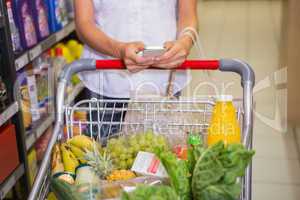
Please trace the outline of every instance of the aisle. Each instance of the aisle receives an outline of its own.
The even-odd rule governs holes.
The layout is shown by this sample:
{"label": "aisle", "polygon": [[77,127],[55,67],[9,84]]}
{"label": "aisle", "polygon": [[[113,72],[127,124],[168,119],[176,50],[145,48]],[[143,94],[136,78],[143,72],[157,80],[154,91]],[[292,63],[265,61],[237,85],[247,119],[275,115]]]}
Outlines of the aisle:
{"label": "aisle", "polygon": [[[266,116],[270,119],[274,118],[276,104],[275,97],[281,94],[275,89],[274,82],[274,72],[278,70],[279,62],[279,47],[281,23],[281,1],[219,1],[208,0],[200,2],[199,8],[200,22],[200,32],[204,47],[207,57],[233,57],[245,60],[252,65],[256,73],[257,81],[261,87],[264,85],[262,80],[271,80],[271,86],[255,94],[256,108],[256,112]],[[263,200],[267,199],[278,200],[285,199],[292,200],[296,200],[300,199],[300,168],[297,150],[292,132],[282,133],[271,128],[256,115],[255,118],[254,135],[255,133],[254,145],[257,152],[254,161],[254,189],[253,200]],[[232,93],[237,97],[241,96],[240,81],[236,76],[227,74],[211,73],[211,79],[216,80],[222,80],[225,84],[233,81],[233,85],[227,92]],[[206,75],[202,73],[194,73],[192,82],[189,88],[185,92],[189,97],[200,82],[207,79]],[[196,94],[202,94],[206,90],[200,90]]]}

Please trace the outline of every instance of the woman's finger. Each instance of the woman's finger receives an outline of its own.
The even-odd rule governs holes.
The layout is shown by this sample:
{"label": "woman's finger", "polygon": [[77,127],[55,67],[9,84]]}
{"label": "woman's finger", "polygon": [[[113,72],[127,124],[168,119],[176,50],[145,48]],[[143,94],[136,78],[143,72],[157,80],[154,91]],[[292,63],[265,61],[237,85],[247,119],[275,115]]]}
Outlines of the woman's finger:
{"label": "woman's finger", "polygon": [[162,68],[167,69],[172,69],[180,66],[185,60],[184,58],[180,58],[180,59],[175,60],[169,63],[159,64],[154,65],[154,67]]}
{"label": "woman's finger", "polygon": [[169,42],[165,42],[164,45],[164,49],[167,51],[171,49],[174,45],[175,44],[174,41],[167,41]]}
{"label": "woman's finger", "polygon": [[184,60],[186,59],[186,55],[183,54],[179,52],[172,57],[168,59],[164,60],[162,60],[156,63],[157,64],[166,64],[171,63],[177,60]]}
{"label": "woman's finger", "polygon": [[146,66],[136,65],[132,64],[134,65],[130,65],[126,66],[129,72],[134,73],[136,73],[146,69],[150,67],[151,66]]}
{"label": "woman's finger", "polygon": [[173,45],[170,49],[161,56],[156,59],[156,61],[160,62],[161,60],[162,62],[171,58],[175,56],[180,50],[180,49],[177,45]]}

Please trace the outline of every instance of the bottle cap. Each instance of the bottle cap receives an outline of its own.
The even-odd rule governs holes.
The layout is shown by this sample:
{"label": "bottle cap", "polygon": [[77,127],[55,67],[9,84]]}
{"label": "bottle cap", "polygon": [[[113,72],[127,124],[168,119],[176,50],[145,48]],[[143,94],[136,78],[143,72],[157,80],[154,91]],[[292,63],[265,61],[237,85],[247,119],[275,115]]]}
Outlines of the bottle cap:
{"label": "bottle cap", "polygon": [[58,46],[55,50],[55,54],[58,58],[58,56],[63,56],[63,49],[59,47]]}
{"label": "bottle cap", "polygon": [[216,99],[218,100],[216,101],[227,102],[233,101],[233,96],[231,95],[219,95],[219,97],[218,95]]}
{"label": "bottle cap", "polygon": [[188,140],[188,144],[193,145],[193,146],[200,145],[201,144],[201,140],[199,135],[193,134],[189,134]]}

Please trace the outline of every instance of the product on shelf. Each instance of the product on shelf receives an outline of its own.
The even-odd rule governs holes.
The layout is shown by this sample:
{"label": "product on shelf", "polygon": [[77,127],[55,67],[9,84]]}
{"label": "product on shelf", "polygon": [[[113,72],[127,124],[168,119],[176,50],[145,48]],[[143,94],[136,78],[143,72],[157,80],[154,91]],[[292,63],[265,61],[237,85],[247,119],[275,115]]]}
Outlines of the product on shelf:
{"label": "product on shelf", "polygon": [[52,126],[50,127],[49,127],[41,137],[36,141],[35,146],[36,151],[37,155],[37,160],[38,162],[42,161],[44,154],[47,148],[49,142],[52,135],[53,130]]}
{"label": "product on shelf", "polygon": [[61,11],[59,7],[59,0],[45,0],[45,1],[47,5],[48,11],[48,20],[50,29],[52,33],[59,31],[63,26],[62,22],[63,18]]}
{"label": "product on shelf", "polygon": [[9,124],[5,126],[0,128],[0,158],[1,162],[0,167],[0,184],[16,169],[19,164],[19,159],[18,148],[16,139],[15,126],[11,124]]}
{"label": "product on shelf", "polygon": [[66,43],[66,47],[68,48],[74,59],[74,60],[79,59],[80,59],[81,56],[83,51],[83,45],[78,42],[77,40],[72,39],[70,40]]}
{"label": "product on shelf", "polygon": [[18,76],[19,92],[21,108],[23,119],[24,126],[27,130],[31,128],[32,120],[31,110],[31,106],[29,94],[27,82],[27,78],[26,80],[27,75],[25,71],[22,70],[18,72]]}
{"label": "product on shelf", "polygon": [[29,174],[30,184],[32,185],[35,179],[36,174],[38,169],[37,156],[36,151],[33,147],[29,152],[27,156],[28,164]]}
{"label": "product on shelf", "polygon": [[61,12],[61,23],[63,27],[67,25],[69,21],[68,13],[67,11],[67,7],[66,0],[58,0],[59,11]]}
{"label": "product on shelf", "polygon": [[1,75],[0,77],[0,112],[1,112],[6,109],[7,105],[7,89],[3,81]]}
{"label": "product on shelf", "polygon": [[6,4],[8,17],[9,23],[10,28],[11,36],[13,51],[21,51],[22,49],[21,45],[21,41],[18,27],[16,25],[13,14],[12,1],[13,0],[6,0]]}
{"label": "product on shelf", "polygon": [[38,41],[36,31],[34,24],[34,17],[32,14],[30,7],[29,0],[13,0],[13,8],[15,20],[19,29],[21,38],[21,42],[23,49],[27,49],[33,47]]}
{"label": "product on shelf", "polygon": [[73,0],[66,0],[66,6],[69,19],[74,19],[74,7]]}
{"label": "product on shelf", "polygon": [[40,112],[42,115],[48,113],[48,109],[52,106],[50,106],[52,102],[53,97],[51,96],[52,92],[50,91],[51,89],[50,85],[51,86],[50,82],[51,76],[49,79],[49,70],[51,66],[47,59],[47,54],[43,54],[43,55],[39,57],[33,61],[33,68],[36,80],[37,86],[38,97]]}
{"label": "product on shelf", "polygon": [[238,120],[237,119],[236,109],[235,108],[232,101],[232,96],[226,95],[221,95],[221,96],[217,98],[217,101],[215,106],[213,110],[212,116],[209,128],[208,127],[208,132],[207,141],[208,145],[212,145],[220,141],[222,141],[226,144],[236,143],[240,143],[241,141],[241,132]]}
{"label": "product on shelf", "polygon": [[34,74],[28,74],[27,79],[27,83],[29,95],[31,108],[30,110],[32,118],[33,123],[34,122],[40,119],[39,102],[38,103],[37,88],[36,79]]}
{"label": "product on shelf", "polygon": [[57,47],[56,49],[55,47],[55,57],[52,57],[53,61],[52,63],[52,67],[54,75],[53,74],[54,80],[55,89],[56,88],[59,76],[63,68],[66,64],[66,61],[64,57],[63,56],[63,52],[62,48]]}
{"label": "product on shelf", "polygon": [[44,0],[31,0],[30,3],[31,8],[34,18],[34,22],[37,33],[38,39],[41,40],[42,40],[48,36],[49,36],[50,33],[48,20],[46,4],[45,4]]}

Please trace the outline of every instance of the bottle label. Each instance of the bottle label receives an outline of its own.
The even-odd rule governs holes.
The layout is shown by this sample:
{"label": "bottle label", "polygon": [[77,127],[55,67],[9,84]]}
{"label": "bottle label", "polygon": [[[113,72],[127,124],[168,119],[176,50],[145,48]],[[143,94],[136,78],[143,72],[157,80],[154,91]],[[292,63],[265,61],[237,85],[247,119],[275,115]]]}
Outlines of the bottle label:
{"label": "bottle label", "polygon": [[21,10],[22,17],[24,24],[24,29],[25,39],[28,47],[30,47],[36,44],[37,43],[37,39],[35,30],[32,17],[31,16],[29,13],[29,9],[27,4],[23,4],[23,6]]}
{"label": "bottle label", "polygon": [[38,24],[40,33],[43,38],[49,35],[50,31],[49,30],[47,19],[46,13],[43,6],[41,1],[36,1],[36,6],[38,13]]}

